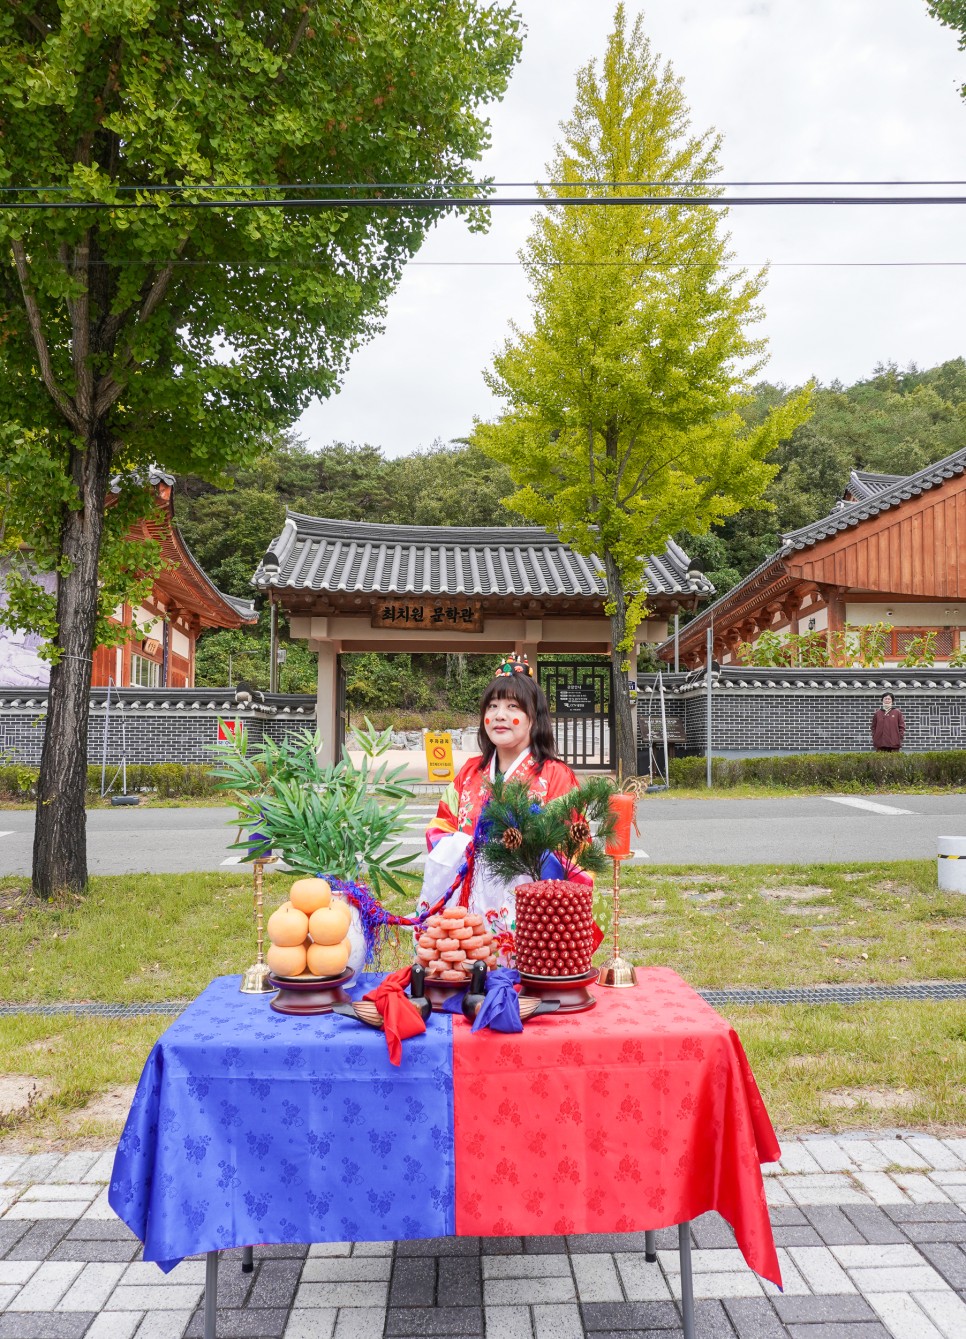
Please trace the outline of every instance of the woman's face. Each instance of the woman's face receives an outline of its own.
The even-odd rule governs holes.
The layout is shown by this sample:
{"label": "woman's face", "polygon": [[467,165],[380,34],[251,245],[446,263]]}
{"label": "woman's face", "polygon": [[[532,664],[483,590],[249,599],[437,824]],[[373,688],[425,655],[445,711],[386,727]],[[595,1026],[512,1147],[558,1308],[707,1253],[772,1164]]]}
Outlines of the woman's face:
{"label": "woman's face", "polygon": [[894,701],[891,695],[885,695],[882,699],[882,709],[889,712],[894,706]]}
{"label": "woman's face", "polygon": [[525,711],[518,701],[512,697],[493,699],[484,711],[484,728],[489,739],[500,752],[509,755],[517,754],[529,745],[532,725]]}

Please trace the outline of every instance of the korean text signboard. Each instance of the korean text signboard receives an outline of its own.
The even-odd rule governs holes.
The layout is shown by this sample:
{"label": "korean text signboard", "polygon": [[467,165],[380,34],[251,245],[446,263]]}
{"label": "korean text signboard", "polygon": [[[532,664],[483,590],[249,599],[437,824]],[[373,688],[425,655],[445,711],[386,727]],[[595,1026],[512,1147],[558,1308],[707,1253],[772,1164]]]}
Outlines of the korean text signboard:
{"label": "korean text signboard", "polygon": [[424,737],[429,782],[448,782],[453,780],[455,776],[453,758],[452,739],[449,732],[427,732]]}
{"label": "korean text signboard", "polygon": [[592,716],[596,714],[595,692],[593,687],[588,685],[562,685],[557,688],[556,697],[556,713],[560,715],[583,716]]}
{"label": "korean text signboard", "polygon": [[467,632],[483,631],[482,610],[479,604],[469,600],[449,599],[428,601],[395,598],[381,602],[373,607],[371,625],[376,628],[393,628],[417,631],[436,630]]}

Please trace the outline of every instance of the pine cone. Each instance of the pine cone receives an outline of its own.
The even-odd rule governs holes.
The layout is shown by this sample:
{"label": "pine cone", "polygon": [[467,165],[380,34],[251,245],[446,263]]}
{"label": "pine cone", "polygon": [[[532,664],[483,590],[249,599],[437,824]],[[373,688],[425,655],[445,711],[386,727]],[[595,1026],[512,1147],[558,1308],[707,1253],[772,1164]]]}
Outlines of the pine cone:
{"label": "pine cone", "polygon": [[522,835],[519,829],[515,827],[510,827],[505,830],[501,839],[502,843],[507,850],[512,851],[518,850],[521,846],[523,841]]}
{"label": "pine cone", "polygon": [[570,825],[570,834],[574,845],[581,848],[591,841],[591,829],[589,824],[583,819],[576,819]]}

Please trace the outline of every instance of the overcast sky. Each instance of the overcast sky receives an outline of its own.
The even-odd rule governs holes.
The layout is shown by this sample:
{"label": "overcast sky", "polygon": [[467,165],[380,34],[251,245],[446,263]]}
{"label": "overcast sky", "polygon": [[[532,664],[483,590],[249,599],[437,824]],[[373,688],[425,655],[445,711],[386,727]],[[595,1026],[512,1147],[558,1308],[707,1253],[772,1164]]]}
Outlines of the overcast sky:
{"label": "overcast sky", "polygon": [[[646,6],[627,0],[628,19],[641,10],[653,46],[682,79],[696,131],[715,125],[724,137],[722,159],[724,180],[966,180],[966,104],[957,91],[966,80],[966,57],[957,50],[956,35],[928,16],[923,0],[653,0]],[[738,261],[773,264],[764,296],[771,380],[796,385],[811,377],[848,382],[867,376],[881,362],[927,366],[966,353],[966,205],[892,208],[735,208],[727,219]],[[487,236],[472,235],[458,218],[445,219],[430,235],[389,304],[384,332],[356,354],[341,394],[306,411],[299,429],[317,447],[336,440],[372,443],[394,456],[467,434],[475,416],[494,418],[500,410],[481,379],[511,320],[529,322],[527,285],[515,257],[530,228],[528,210],[496,209]],[[480,169],[500,182],[543,179],[562,119],[572,110],[575,70],[603,51],[615,7],[607,0],[517,0],[527,29],[523,53],[503,103],[492,109],[492,147]],[[788,262],[959,261],[960,267],[792,268]]]}

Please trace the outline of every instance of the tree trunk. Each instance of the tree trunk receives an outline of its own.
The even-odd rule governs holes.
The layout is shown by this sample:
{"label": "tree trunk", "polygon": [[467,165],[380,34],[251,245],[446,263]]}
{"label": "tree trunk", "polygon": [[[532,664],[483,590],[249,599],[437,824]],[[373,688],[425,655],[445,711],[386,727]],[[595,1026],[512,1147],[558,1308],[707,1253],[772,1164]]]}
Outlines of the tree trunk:
{"label": "tree trunk", "polygon": [[112,451],[108,434],[102,429],[87,440],[86,448],[72,447],[70,467],[81,505],[78,510],[65,510],[61,532],[61,557],[71,569],[58,577],[57,606],[58,633],[56,645],[62,654],[51,670],[47,718],[38,785],[33,858],[33,891],[47,899],[60,891],[82,892],[87,885],[86,819],[87,743],[93,648],[98,601],[98,565],[107,489],[110,480]]}
{"label": "tree trunk", "polygon": [[629,658],[628,651],[619,648],[627,633],[627,601],[617,565],[609,550],[604,550],[605,573],[608,589],[608,600],[614,609],[610,615],[613,710],[615,731],[614,752],[614,766],[620,778],[626,779],[637,775],[636,715],[630,700],[629,689],[629,678],[625,665]]}

